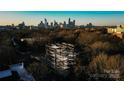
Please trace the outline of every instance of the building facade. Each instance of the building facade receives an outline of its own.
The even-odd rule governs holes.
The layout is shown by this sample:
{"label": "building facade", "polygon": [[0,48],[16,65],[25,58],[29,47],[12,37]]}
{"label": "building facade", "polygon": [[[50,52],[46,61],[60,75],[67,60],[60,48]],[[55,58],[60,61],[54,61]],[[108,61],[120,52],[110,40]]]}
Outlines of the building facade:
{"label": "building facade", "polygon": [[122,34],[124,33],[124,25],[122,25],[115,27],[107,28],[107,33],[114,35],[118,37],[122,38]]}
{"label": "building facade", "polygon": [[65,43],[60,43],[62,44],[51,44],[46,46],[46,59],[47,61],[45,62],[48,62],[52,68],[56,69],[57,70],[63,71],[69,69],[70,66],[76,64],[75,61],[76,54],[74,50],[74,45]]}

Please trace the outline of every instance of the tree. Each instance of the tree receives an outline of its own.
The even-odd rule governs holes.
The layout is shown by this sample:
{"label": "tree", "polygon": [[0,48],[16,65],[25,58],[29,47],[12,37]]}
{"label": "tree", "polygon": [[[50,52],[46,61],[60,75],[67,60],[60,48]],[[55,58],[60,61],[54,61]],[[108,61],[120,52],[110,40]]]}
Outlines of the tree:
{"label": "tree", "polygon": [[17,62],[16,57],[16,55],[14,49],[10,47],[6,46],[0,46],[0,64],[6,65],[10,65]]}

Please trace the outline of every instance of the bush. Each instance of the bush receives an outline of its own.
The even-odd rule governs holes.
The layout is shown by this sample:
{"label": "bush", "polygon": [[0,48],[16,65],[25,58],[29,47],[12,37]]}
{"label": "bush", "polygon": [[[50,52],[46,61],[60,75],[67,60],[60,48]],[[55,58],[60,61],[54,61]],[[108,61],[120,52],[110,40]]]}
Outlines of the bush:
{"label": "bush", "polygon": [[[120,67],[122,66],[119,64],[124,62],[123,60],[124,60],[122,56],[119,55],[109,56],[103,53],[102,53],[98,55],[94,58],[93,59],[89,65],[89,74],[91,75],[95,74],[96,75],[97,73],[98,76],[92,78],[92,79],[96,79],[97,78],[99,80],[116,80],[121,79],[120,74],[121,76],[121,72]],[[115,76],[118,75],[117,77]],[[113,73],[113,77],[112,75]]]}
{"label": "bush", "polygon": [[34,62],[30,64],[27,68],[28,71],[33,75],[36,80],[45,80],[46,77],[48,73],[48,69],[47,66],[41,63]]}
{"label": "bush", "polygon": [[108,53],[110,50],[111,52],[111,50],[113,47],[111,43],[107,42],[104,42],[98,41],[94,43],[90,45],[90,46],[93,51],[93,55],[99,54],[99,53],[103,52]]}
{"label": "bush", "polygon": [[83,44],[88,45],[100,40],[100,38],[99,34],[98,34],[94,32],[82,32],[81,34],[80,32],[78,39],[77,37],[77,41],[79,44]]}
{"label": "bush", "polygon": [[6,65],[10,65],[16,63],[17,63],[16,56],[16,54],[13,48],[5,46],[0,46],[0,64]]}

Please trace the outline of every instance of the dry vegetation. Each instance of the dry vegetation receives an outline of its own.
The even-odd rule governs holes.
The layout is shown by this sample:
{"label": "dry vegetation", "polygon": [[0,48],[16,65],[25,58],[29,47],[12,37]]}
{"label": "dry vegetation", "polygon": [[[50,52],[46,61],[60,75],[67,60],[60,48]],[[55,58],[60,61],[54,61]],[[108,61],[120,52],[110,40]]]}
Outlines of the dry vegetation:
{"label": "dry vegetation", "polygon": [[[69,30],[67,30],[61,29],[63,30],[53,31],[49,31],[45,30],[41,31],[32,31],[8,32],[1,32],[0,35],[0,44],[1,44],[8,48],[6,49],[0,48],[0,57],[3,58],[7,58],[7,55],[9,55],[9,59],[10,58],[14,59],[15,55],[14,54],[14,50],[13,50],[10,55],[8,51],[12,51],[13,48],[11,44],[10,40],[12,36],[15,36],[19,38],[23,38],[27,37],[34,38],[37,40],[30,46],[32,49],[33,50],[39,52],[43,54],[45,53],[45,46],[47,43],[66,42],[71,43],[75,45],[75,50],[77,53],[76,64],[71,72],[73,72],[73,80],[124,80],[124,40],[110,35],[108,35],[110,34],[99,32],[103,30],[100,30],[96,32],[86,32],[82,30],[78,31],[74,30],[73,31]],[[50,75],[51,78],[60,80],[71,80],[69,76],[65,79],[65,76],[64,79],[57,79],[61,77],[57,76],[53,78],[50,71],[49,67],[46,66],[42,64],[39,64],[34,62],[28,66],[28,70],[35,76],[37,80],[48,80],[47,75]],[[112,70],[113,71],[118,71],[119,73],[119,78],[114,78],[114,76],[110,78],[111,74],[111,73],[108,72]],[[89,78],[91,74],[96,74],[98,75],[103,74],[103,73],[107,75],[107,77],[101,77],[96,79],[96,77]],[[5,62],[5,60],[4,59],[0,59],[0,63]],[[2,54],[1,50],[2,51],[6,51],[7,54]],[[9,63],[13,63],[14,61],[9,62],[8,60]]]}

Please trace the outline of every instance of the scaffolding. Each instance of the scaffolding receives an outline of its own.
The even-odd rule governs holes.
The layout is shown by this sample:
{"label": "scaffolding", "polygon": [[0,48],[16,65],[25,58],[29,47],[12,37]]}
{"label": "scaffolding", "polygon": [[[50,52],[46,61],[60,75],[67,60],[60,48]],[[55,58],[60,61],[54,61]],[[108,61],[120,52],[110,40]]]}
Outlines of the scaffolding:
{"label": "scaffolding", "polygon": [[75,60],[74,62],[76,55],[74,49],[74,45],[66,43],[60,43],[62,44],[58,43],[56,44],[48,44],[46,47],[46,61],[47,59],[46,63],[47,61],[51,66],[52,68],[62,70],[67,70],[68,69],[70,65],[74,65],[75,64]]}

